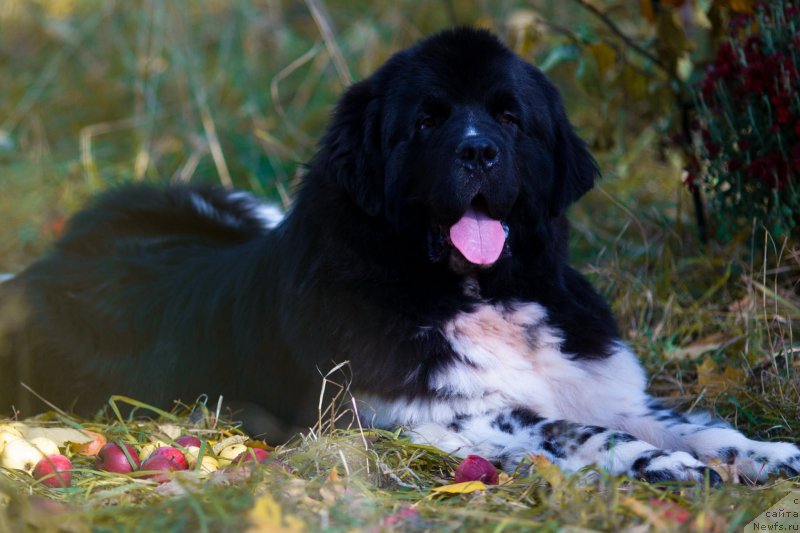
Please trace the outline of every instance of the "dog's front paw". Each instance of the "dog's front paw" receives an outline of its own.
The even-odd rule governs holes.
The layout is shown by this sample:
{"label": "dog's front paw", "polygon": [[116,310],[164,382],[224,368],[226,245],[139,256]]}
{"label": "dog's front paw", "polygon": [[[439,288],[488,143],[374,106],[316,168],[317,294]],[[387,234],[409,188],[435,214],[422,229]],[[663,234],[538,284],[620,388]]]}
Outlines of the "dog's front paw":
{"label": "dog's front paw", "polygon": [[756,482],[765,481],[770,474],[783,474],[791,477],[800,475],[800,448],[793,444],[782,442],[767,442],[751,441],[751,445],[746,450],[731,449],[726,451],[731,457],[738,473],[745,481]]}
{"label": "dog's front paw", "polygon": [[688,453],[680,451],[670,452],[659,450],[649,450],[636,459],[633,463],[631,469],[631,476],[652,483],[668,481],[690,481],[703,483],[707,478],[710,485],[714,486],[722,482],[721,476]]}

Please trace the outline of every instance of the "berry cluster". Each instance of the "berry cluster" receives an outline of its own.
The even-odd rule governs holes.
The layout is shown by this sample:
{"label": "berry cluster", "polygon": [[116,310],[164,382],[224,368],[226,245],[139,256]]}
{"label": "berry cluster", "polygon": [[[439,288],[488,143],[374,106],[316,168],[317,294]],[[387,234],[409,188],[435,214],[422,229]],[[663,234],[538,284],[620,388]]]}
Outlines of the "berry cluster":
{"label": "berry cluster", "polygon": [[791,2],[773,1],[756,5],[752,14],[738,15],[731,20],[728,38],[718,46],[716,56],[696,90],[698,120],[692,125],[698,140],[699,158],[690,165],[686,183],[691,187],[706,186],[722,232],[729,233],[755,219],[778,235],[789,233],[800,224],[800,116],[800,8]]}

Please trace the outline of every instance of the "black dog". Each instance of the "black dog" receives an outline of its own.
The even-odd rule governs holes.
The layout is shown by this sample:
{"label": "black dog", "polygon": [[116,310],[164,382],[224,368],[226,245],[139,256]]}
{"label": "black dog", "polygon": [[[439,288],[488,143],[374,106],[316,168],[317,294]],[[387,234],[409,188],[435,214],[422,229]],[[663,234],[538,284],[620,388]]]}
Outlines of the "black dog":
{"label": "black dog", "polygon": [[582,276],[567,265],[565,209],[591,188],[598,173],[594,160],[570,126],[557,91],[539,71],[516,56],[486,31],[463,29],[438,34],[397,55],[371,77],[351,87],[342,98],[289,214],[278,224],[267,208],[246,194],[206,189],[133,187],[105,194],[73,219],[53,251],[4,287],[3,375],[2,409],[31,397],[17,386],[22,380],[51,402],[83,412],[95,410],[114,392],[168,407],[174,398],[192,401],[203,392],[260,405],[285,424],[302,424],[315,413],[320,371],[349,360],[353,387],[365,423],[407,426],[412,437],[460,454],[479,453],[512,468],[529,452],[541,453],[568,470],[594,465],[646,480],[720,478],[703,463],[719,457],[754,481],[780,469],[795,475],[800,468],[800,451],[793,444],[755,442],[725,425],[672,413],[645,394],[645,373],[618,334],[608,307]]}

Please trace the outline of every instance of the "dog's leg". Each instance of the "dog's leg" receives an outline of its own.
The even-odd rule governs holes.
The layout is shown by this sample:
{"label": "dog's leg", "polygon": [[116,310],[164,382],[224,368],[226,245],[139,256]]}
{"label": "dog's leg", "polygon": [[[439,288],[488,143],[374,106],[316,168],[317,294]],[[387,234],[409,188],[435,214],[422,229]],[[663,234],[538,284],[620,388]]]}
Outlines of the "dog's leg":
{"label": "dog's leg", "polygon": [[519,408],[493,411],[478,415],[458,415],[448,424],[429,423],[415,427],[409,432],[415,442],[431,444],[459,456],[478,454],[501,464],[504,470],[513,471],[529,453],[542,454],[555,464],[566,470],[575,471],[596,464],[614,474],[624,473],[632,477],[652,482],[671,480],[704,481],[707,477],[712,484],[720,483],[720,477],[693,456],[683,451],[664,451],[627,433],[602,427],[580,424],[562,420],[543,419],[528,409]]}
{"label": "dog's leg", "polygon": [[[737,474],[751,482],[765,480],[769,474],[782,472],[793,476],[800,474],[800,448],[794,444],[783,442],[767,442],[751,440],[725,423],[704,415],[682,415],[665,407],[655,400],[650,400],[644,414],[623,424],[627,430],[641,438],[645,438],[657,431],[663,432],[664,440],[670,442],[679,441],[678,445],[672,447],[689,451],[705,462],[718,461],[731,466]],[[659,442],[660,438],[653,438],[652,442]]]}

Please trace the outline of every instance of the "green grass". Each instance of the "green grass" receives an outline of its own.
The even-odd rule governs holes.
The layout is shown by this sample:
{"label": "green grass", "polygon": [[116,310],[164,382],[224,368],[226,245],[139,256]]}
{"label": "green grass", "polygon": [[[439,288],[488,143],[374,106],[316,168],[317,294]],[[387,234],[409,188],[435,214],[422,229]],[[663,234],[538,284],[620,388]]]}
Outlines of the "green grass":
{"label": "green grass", "polygon": [[[228,183],[286,203],[347,77],[362,78],[398,49],[435,30],[457,22],[491,25],[531,60],[541,61],[561,36],[529,26],[523,39],[507,23],[531,11],[568,28],[590,28],[592,20],[569,3],[405,2],[396,5],[351,1],[328,5],[334,40],[325,41],[304,3],[247,0],[179,2],[157,1],[7,0],[0,5],[0,259],[0,273],[18,271],[48,247],[66,217],[97,191],[126,180]],[[735,242],[701,245],[696,239],[691,204],[680,183],[680,161],[658,145],[661,126],[644,96],[629,104],[635,110],[611,126],[613,145],[597,140],[597,104],[609,94],[588,94],[575,80],[575,69],[566,64],[549,72],[563,90],[577,127],[591,140],[606,177],[573,211],[573,260],[612,303],[622,331],[649,370],[651,391],[683,409],[711,410],[754,438],[797,442],[800,431],[800,343],[793,329],[800,318],[800,248],[796,242],[774,242],[759,229]],[[433,450],[413,446],[395,434],[321,431],[280,447],[275,454],[294,469],[291,474],[266,468],[232,484],[210,482],[202,476],[167,485],[169,490],[127,478],[98,475],[85,460],[71,491],[48,490],[22,475],[0,470],[0,530],[239,530],[252,523],[337,531],[391,529],[516,531],[573,527],[615,531],[627,528],[735,531],[797,484],[778,480],[757,488],[731,484],[712,490],[690,485],[654,486],[601,475],[588,480],[544,468],[516,475],[507,484],[484,492],[447,497],[433,495],[430,489],[450,482],[455,460]],[[121,431],[118,420],[70,421],[113,433]],[[205,420],[192,430],[234,430]],[[626,32],[640,23],[628,12],[620,14]],[[142,440],[157,429],[155,423],[139,428]],[[688,511],[681,525],[672,520],[678,508]],[[346,69],[332,59],[341,53]]]}

